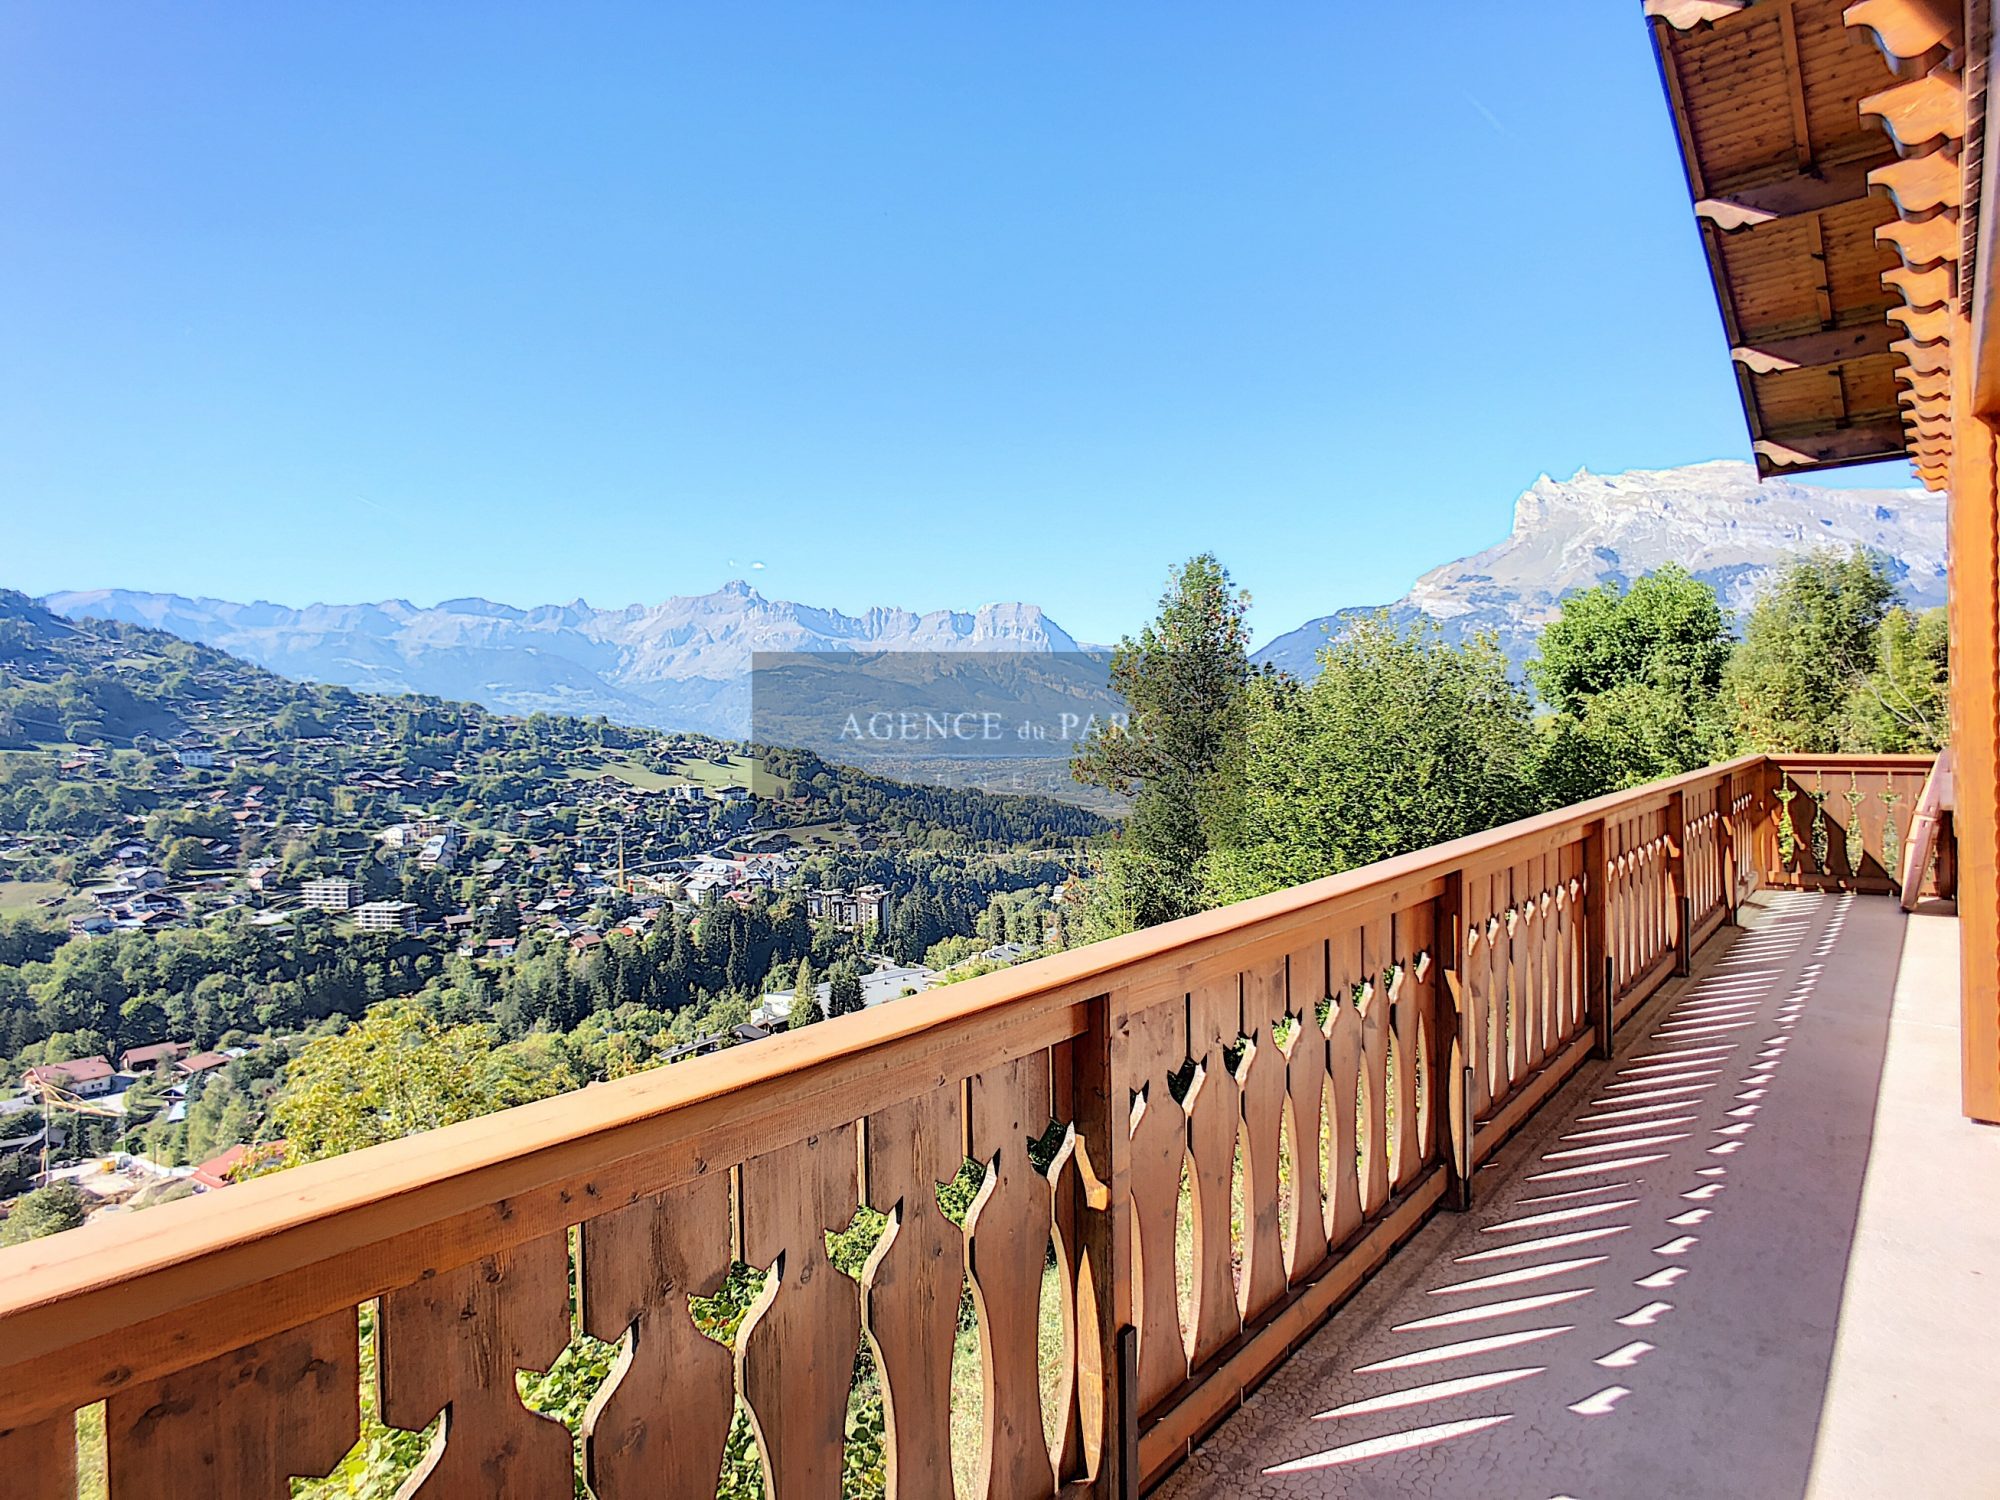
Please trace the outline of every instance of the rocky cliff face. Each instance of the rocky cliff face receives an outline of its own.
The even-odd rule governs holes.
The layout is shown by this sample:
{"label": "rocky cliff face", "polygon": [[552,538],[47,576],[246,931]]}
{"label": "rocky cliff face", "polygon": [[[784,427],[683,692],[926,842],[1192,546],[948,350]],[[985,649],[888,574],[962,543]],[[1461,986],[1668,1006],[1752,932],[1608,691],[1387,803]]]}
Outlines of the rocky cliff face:
{"label": "rocky cliff face", "polygon": [[[1944,602],[1944,500],[1923,490],[1847,490],[1812,487],[1775,479],[1758,482],[1750,464],[1727,461],[1609,475],[1580,471],[1567,481],[1540,477],[1516,501],[1512,531],[1499,544],[1424,574],[1389,611],[1400,623],[1428,615],[1452,637],[1492,630],[1516,663],[1532,655],[1534,638],[1568,594],[1611,581],[1626,583],[1668,562],[1680,562],[1717,589],[1725,608],[1742,614],[1776,566],[1817,547],[1862,545],[1884,555],[1908,602],[1923,608]],[[1315,620],[1268,643],[1257,656],[1296,672],[1309,672],[1318,648],[1360,610],[1345,609]]]}

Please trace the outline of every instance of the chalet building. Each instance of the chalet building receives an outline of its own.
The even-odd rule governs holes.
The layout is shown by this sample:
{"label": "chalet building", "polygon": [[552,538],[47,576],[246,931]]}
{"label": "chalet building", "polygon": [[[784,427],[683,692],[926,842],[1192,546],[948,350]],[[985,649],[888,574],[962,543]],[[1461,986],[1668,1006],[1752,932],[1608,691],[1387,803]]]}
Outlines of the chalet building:
{"label": "chalet building", "polygon": [[[1951,741],[1947,756],[1755,753],[804,1028],[243,1184],[223,1204],[177,1202],[0,1252],[0,1474],[28,1500],[75,1500],[79,1412],[99,1406],[108,1493],[271,1494],[342,1464],[364,1428],[357,1308],[374,1309],[373,1418],[415,1435],[447,1414],[404,1492],[448,1497],[713,1496],[743,1410],[771,1500],[831,1500],[842,1493],[854,1360],[870,1351],[885,1404],[883,1478],[890,1496],[947,1495],[967,1469],[985,1500],[1217,1496],[1986,1497],[2000,1494],[2000,1359],[2000,528],[2000,110],[1989,107],[1997,33],[1989,0],[1630,0],[1630,42],[1650,34],[1689,192],[1685,254],[1703,256],[1717,296],[1714,380],[1743,402],[1746,449],[1767,477],[1896,458],[1948,496]],[[577,1329],[631,1348],[575,1437],[522,1404],[517,1372],[550,1367]],[[1505,186],[1560,214],[1576,143],[1522,121]],[[689,1313],[741,1263],[778,1269],[724,1348]],[[827,1241],[866,1208],[895,1218],[858,1279],[838,1274]],[[981,1422],[969,1433],[952,1406],[961,1316],[978,1323]],[[1431,197],[1469,169],[1440,106]],[[1429,279],[1480,248],[1476,221],[1421,261]],[[981,1182],[962,1224],[937,1201],[970,1160]],[[818,913],[861,922],[860,893],[818,892]],[[1409,239],[1358,197],[1356,233]],[[1553,263],[1533,310],[1561,303],[1563,266]],[[1417,342],[1449,361],[1456,329]],[[1474,430],[1437,411],[1440,443]]]}
{"label": "chalet building", "polygon": [[179,1042],[162,1042],[129,1048],[119,1056],[119,1069],[126,1074],[150,1073],[163,1064],[176,1062],[193,1051],[192,1044]]}
{"label": "chalet building", "polygon": [[117,1084],[117,1073],[110,1061],[101,1055],[31,1067],[23,1073],[23,1087],[31,1093],[39,1094],[43,1089],[53,1089],[85,1098],[97,1098],[115,1091]]}

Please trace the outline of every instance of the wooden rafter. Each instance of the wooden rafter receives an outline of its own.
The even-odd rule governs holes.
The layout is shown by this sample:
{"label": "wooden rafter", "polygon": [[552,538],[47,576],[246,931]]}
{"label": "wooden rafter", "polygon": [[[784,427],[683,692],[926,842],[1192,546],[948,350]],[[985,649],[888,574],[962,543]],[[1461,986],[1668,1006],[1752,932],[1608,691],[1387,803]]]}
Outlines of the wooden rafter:
{"label": "wooden rafter", "polygon": [[1904,217],[1931,215],[1941,209],[1959,207],[1962,195],[1962,180],[1956,153],[1947,149],[1920,156],[1903,158],[1872,170],[1867,174],[1869,185],[1887,191]]}
{"label": "wooden rafter", "polygon": [[1785,467],[1859,462],[1877,458],[1899,456],[1905,448],[1903,425],[1897,418],[1883,418],[1848,426],[1797,433],[1767,435],[1754,445],[1757,453],[1773,464]]}
{"label": "wooden rafter", "polygon": [[1644,13],[1647,18],[1659,20],[1677,30],[1687,30],[1697,25],[1726,19],[1744,9],[1749,0],[1645,0]]}
{"label": "wooden rafter", "polygon": [[1790,0],[1785,0],[1778,13],[1781,38],[1786,67],[1786,80],[1796,161],[1801,172],[1811,172],[1813,165],[1813,149],[1803,84],[1803,70],[1800,63],[1795,10]]}
{"label": "wooden rafter", "polygon": [[1920,311],[1907,306],[1889,308],[1884,316],[1888,319],[1903,325],[1912,341],[1920,345],[1929,346],[1944,342],[1948,336],[1950,325],[1949,309],[1935,308]]}
{"label": "wooden rafter", "polygon": [[1963,139],[1966,126],[1964,92],[1959,74],[1941,66],[1918,80],[1899,84],[1861,99],[1860,114],[1879,118],[1900,151],[1909,152],[1942,141]]}
{"label": "wooden rafter", "polygon": [[1865,196],[1872,174],[1867,162],[1848,162],[1808,175],[1796,175],[1733,187],[1725,191],[1718,189],[1695,202],[1696,215],[1726,232],[1750,227],[1781,219],[1813,215]]}
{"label": "wooden rafter", "polygon": [[1845,25],[1871,30],[1880,49],[1890,58],[1901,62],[1916,59],[1948,45],[1962,21],[1958,6],[1949,0],[1858,0],[1843,11]]}
{"label": "wooden rafter", "polygon": [[1926,309],[1947,306],[1953,290],[1953,280],[1950,266],[1942,263],[1922,270],[1901,266],[1884,273],[1882,279],[1884,285],[1901,296],[1913,308]]}
{"label": "wooden rafter", "polygon": [[1950,355],[1947,345],[1921,345],[1911,340],[1904,339],[1891,344],[1892,351],[1904,355],[1911,370],[1919,374],[1948,374],[1950,369]]}
{"label": "wooden rafter", "polygon": [[1823,330],[1789,336],[1759,339],[1731,348],[1731,358],[1759,375],[1810,366],[1832,365],[1847,360],[1888,353],[1894,333],[1886,323],[1873,323]]}
{"label": "wooden rafter", "polygon": [[1876,227],[1875,234],[1878,241],[1892,243],[1907,267],[1921,268],[1959,259],[1960,238],[1956,221],[1946,214],[1921,221],[1895,220]]}

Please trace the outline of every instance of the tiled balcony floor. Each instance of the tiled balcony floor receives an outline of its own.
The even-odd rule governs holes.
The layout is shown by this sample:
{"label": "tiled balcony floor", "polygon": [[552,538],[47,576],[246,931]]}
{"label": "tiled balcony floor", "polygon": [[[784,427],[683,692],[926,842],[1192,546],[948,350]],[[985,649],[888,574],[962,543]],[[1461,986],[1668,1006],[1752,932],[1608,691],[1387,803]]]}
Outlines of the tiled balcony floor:
{"label": "tiled balcony floor", "polygon": [[1889,899],[1775,892],[1745,908],[1745,926],[1709,944],[1690,979],[1670,987],[1622,1031],[1616,1061],[1588,1066],[1480,1175],[1472,1214],[1438,1216],[1155,1494],[1175,1500],[1231,1496],[1423,1496],[1518,1500],[1881,1495],[2000,1496],[2000,1450],[1991,1442],[2000,1389],[2000,1136],[1957,1115],[1955,922],[1944,916],[1905,917]]}

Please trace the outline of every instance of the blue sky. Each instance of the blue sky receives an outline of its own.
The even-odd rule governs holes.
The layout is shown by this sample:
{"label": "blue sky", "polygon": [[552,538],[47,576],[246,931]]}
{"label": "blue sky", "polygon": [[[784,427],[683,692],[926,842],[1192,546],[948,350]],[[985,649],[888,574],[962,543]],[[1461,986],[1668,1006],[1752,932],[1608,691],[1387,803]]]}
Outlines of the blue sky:
{"label": "blue sky", "polygon": [[1252,594],[1262,639],[1338,606],[1392,600],[1424,569],[1500,538],[1515,494],[1537,476],[1748,455],[1638,0],[1503,6],[1448,0],[1418,36],[1401,6],[1081,4],[91,6],[17,1],[0,14],[0,583],[32,590],[116,586],[275,599],[653,600],[749,576],[765,593],[849,609],[1032,600],[1084,639],[1109,639],[1147,614],[1171,562],[1213,547]]}

